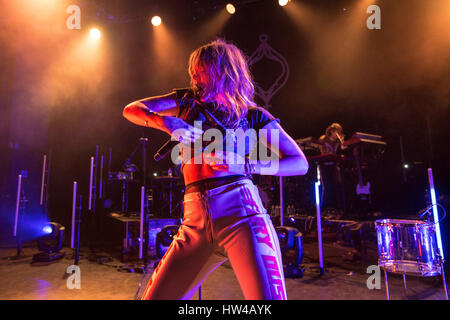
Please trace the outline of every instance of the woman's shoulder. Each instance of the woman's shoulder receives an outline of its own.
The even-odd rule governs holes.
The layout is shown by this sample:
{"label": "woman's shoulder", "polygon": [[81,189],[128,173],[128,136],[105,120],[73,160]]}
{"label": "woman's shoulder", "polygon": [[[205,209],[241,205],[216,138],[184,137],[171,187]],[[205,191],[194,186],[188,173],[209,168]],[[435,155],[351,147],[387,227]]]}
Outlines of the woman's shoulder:
{"label": "woman's shoulder", "polygon": [[270,122],[275,120],[279,122],[279,119],[277,119],[267,110],[261,107],[257,106],[249,106],[248,109],[246,117],[250,127],[256,129],[260,129],[262,128]]}

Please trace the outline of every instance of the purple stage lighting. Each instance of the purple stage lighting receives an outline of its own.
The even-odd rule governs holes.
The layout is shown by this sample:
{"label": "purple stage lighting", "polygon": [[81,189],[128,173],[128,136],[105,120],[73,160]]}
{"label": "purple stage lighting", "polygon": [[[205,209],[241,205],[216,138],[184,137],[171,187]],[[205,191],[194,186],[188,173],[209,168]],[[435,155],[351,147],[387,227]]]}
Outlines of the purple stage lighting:
{"label": "purple stage lighting", "polygon": [[51,225],[47,225],[43,227],[42,230],[44,234],[51,234],[53,229],[52,230],[52,226]]}

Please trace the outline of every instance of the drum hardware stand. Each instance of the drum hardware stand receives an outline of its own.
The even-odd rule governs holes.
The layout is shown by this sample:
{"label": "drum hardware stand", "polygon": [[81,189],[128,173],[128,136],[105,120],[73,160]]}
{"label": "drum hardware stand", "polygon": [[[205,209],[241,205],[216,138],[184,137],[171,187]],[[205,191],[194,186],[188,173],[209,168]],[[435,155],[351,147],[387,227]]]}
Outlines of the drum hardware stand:
{"label": "drum hardware stand", "polygon": [[[128,189],[129,191],[128,184],[128,180],[124,179],[122,183],[122,203],[121,210],[122,208],[122,213],[127,213],[128,211]],[[126,170],[126,167],[130,165],[130,162],[139,148],[142,147],[144,151],[145,147],[142,142],[144,141],[141,139],[149,139],[141,137],[139,143],[135,148],[122,166],[121,170]]]}
{"label": "drum hardware stand", "polygon": [[144,267],[148,264],[148,209],[148,197],[146,197],[147,189],[147,150],[146,145],[149,139],[143,136],[138,140],[140,141],[137,147],[133,151],[129,158],[126,161],[123,167],[129,164],[130,159],[133,157],[137,150],[141,147],[142,151],[142,170],[143,176],[141,190],[140,228],[139,251],[139,259],[143,259]]}
{"label": "drum hardware stand", "polygon": [[[446,281],[445,270],[444,265],[444,261],[441,256],[439,252],[438,252],[437,256],[439,267],[440,265],[440,272],[442,276],[443,285],[444,289],[444,295],[446,300],[449,300],[448,291],[448,287]],[[419,217],[423,217],[426,213],[428,215],[427,220],[428,223],[434,223],[431,217],[430,208],[434,206],[432,205],[428,207],[419,215]],[[386,291],[386,299],[390,301],[389,289],[387,275],[387,270],[383,268],[384,270],[385,277]],[[406,274],[402,272],[405,295],[405,296],[407,300],[407,293]]]}
{"label": "drum hardware stand", "polygon": [[387,275],[387,270],[383,268],[384,272],[385,279],[385,283],[386,297],[387,300],[390,300],[389,289],[389,287]]}
{"label": "drum hardware stand", "polygon": [[[123,170],[129,165],[131,160],[140,148],[142,152],[142,180],[140,200],[140,226],[139,249],[139,259],[143,260],[144,266],[148,265],[148,240],[147,242],[148,234],[148,215],[149,201],[147,196],[146,198],[147,190],[147,142],[150,140],[143,135],[139,138],[139,142],[125,162],[122,167]],[[128,211],[128,181],[123,181],[122,190],[122,212],[125,213]],[[110,158],[111,160],[111,149],[110,151]],[[109,167],[111,161],[109,160]]]}
{"label": "drum hardware stand", "polygon": [[[438,258],[440,266],[443,284],[444,290],[444,295],[446,300],[449,300],[448,291],[448,287],[446,281],[444,266],[444,262],[438,254]],[[390,301],[389,287],[387,275],[387,270],[383,267],[385,277],[386,295],[386,299]],[[405,273],[402,273],[404,286],[405,296],[407,300],[407,298],[406,293],[407,295],[406,275]]]}
{"label": "drum hardware stand", "polygon": [[[387,300],[390,300],[389,289],[387,274],[386,268],[385,270],[384,268],[385,280],[386,290],[386,294]],[[406,299],[407,299],[407,293],[406,278],[405,274],[401,274],[403,275],[403,279],[405,295]]]}
{"label": "drum hardware stand", "polygon": [[441,256],[439,254],[438,257],[440,263],[442,276],[444,291],[444,293],[446,300],[449,300],[448,289],[446,281],[444,265],[444,261],[443,261]]}

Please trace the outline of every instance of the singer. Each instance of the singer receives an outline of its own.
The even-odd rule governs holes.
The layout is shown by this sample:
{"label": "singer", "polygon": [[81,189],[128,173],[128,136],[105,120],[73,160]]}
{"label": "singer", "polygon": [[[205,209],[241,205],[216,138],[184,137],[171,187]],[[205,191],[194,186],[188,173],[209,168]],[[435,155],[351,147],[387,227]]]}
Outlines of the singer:
{"label": "singer", "polygon": [[338,148],[345,149],[344,142],[344,137],[343,130],[342,126],[338,123],[333,123],[325,130],[325,134],[320,137],[319,140],[322,143],[321,148],[321,154],[335,154],[338,152]]}
{"label": "singer", "polygon": [[[346,196],[341,166],[339,162],[330,161],[321,163],[319,166],[321,176],[322,190],[323,194],[322,205],[323,210],[327,210],[335,212],[341,215],[345,214],[347,211]],[[321,143],[320,150],[322,155],[335,155],[340,153],[347,148],[344,143],[344,137],[343,127],[338,123],[333,123],[325,129],[325,134],[318,139]]]}
{"label": "singer", "polygon": [[[219,129],[266,130],[277,135],[267,134],[263,141],[253,141],[253,146],[245,147],[244,162],[228,162],[230,152],[204,152],[201,156],[201,162],[183,161],[182,170],[186,186],[183,222],[170,247],[152,275],[142,299],[190,299],[208,275],[229,258],[231,264],[246,299],[287,299],[284,277],[278,238],[269,216],[263,206],[256,187],[250,179],[252,174],[265,174],[267,166],[277,167],[273,175],[304,175],[308,169],[308,163],[304,155],[292,138],[283,130],[277,119],[264,109],[257,106],[254,101],[254,87],[244,54],[234,45],[219,38],[195,50],[190,56],[188,69],[191,81],[191,89],[177,90],[165,95],[147,98],[133,102],[126,106],[123,112],[124,117],[135,124],[162,130],[184,145],[194,144],[209,129]],[[250,152],[256,144],[264,146],[277,156],[270,161],[250,160]],[[204,125],[201,130],[193,125],[193,120],[200,120]]]}

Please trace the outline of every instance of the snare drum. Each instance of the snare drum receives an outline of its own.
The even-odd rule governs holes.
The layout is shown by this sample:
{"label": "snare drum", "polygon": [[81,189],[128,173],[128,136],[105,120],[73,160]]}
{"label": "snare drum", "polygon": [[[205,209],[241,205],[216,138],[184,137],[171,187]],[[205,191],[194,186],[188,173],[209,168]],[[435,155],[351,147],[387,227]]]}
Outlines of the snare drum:
{"label": "snare drum", "polygon": [[376,221],[377,239],[378,240],[379,266],[389,272],[421,276],[433,276],[441,274],[441,265],[435,233],[435,225],[429,222],[412,220],[385,219]]}

